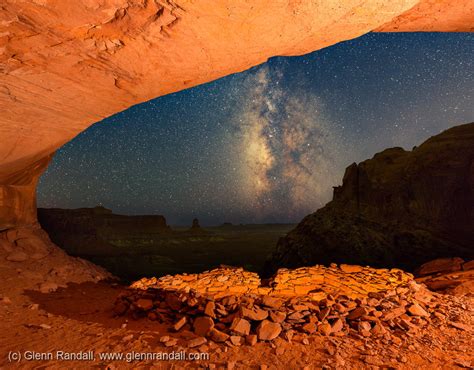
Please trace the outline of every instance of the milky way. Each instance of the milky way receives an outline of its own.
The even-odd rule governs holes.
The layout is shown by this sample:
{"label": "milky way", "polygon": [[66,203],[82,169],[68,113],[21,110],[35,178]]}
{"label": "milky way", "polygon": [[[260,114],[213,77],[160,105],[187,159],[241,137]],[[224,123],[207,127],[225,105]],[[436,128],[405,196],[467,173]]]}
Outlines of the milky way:
{"label": "milky way", "polygon": [[246,180],[241,195],[255,210],[257,218],[294,218],[314,210],[328,200],[331,187],[339,181],[337,171],[340,167],[340,160],[338,156],[338,140],[320,109],[320,104],[316,96],[304,92],[288,91],[281,87],[282,73],[280,69],[263,66],[245,80],[241,108],[232,122],[238,126],[239,138],[237,142],[241,155],[240,177]]}
{"label": "milky way", "polygon": [[300,57],[277,57],[247,71],[141,104],[99,122],[59,150],[37,189],[39,206],[71,208],[103,205],[123,214],[163,214],[171,224],[190,224],[193,217],[198,217],[202,224],[284,222],[297,222],[326,203],[332,197],[332,187],[340,184],[346,166],[363,160],[388,147],[401,146],[408,149],[451,126],[474,121],[474,34],[411,33],[407,34],[370,34]]}

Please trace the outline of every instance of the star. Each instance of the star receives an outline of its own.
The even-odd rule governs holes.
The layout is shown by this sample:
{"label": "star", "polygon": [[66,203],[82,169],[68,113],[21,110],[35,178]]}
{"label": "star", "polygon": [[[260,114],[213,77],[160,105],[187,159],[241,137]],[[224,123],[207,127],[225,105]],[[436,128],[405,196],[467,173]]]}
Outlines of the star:
{"label": "star", "polygon": [[261,65],[194,88],[167,95],[133,107],[97,123],[60,149],[40,181],[38,192],[38,206],[68,208],[91,207],[101,204],[119,214],[164,214],[171,225],[189,225],[192,218],[199,217],[202,225],[220,224],[225,221],[236,223],[298,222],[331,199],[332,187],[340,184],[346,166],[361,161],[388,147],[399,146],[408,149],[451,126],[474,121],[474,35],[466,33],[372,33],[300,57],[276,57]]}

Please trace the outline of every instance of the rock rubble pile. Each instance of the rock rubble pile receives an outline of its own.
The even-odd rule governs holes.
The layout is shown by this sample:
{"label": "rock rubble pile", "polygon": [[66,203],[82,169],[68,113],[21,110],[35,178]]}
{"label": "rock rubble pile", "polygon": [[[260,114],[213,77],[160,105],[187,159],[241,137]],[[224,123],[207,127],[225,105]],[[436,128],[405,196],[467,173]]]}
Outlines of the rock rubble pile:
{"label": "rock rubble pile", "polygon": [[[168,276],[161,278],[142,279],[120,294],[115,303],[114,311],[117,316],[128,315],[136,319],[142,318],[171,324],[173,332],[192,331],[195,336],[187,342],[188,347],[201,346],[210,340],[216,343],[224,343],[229,346],[253,345],[260,341],[272,341],[279,337],[287,341],[298,341],[304,343],[310,335],[335,336],[375,337],[383,340],[400,341],[400,335],[415,334],[445,316],[437,310],[439,303],[427,289],[413,280],[413,276],[400,270],[373,269],[368,267],[342,265],[329,267],[317,266],[292,270],[282,269],[263,287],[257,275],[240,269],[220,268],[201,274]],[[168,346],[173,346],[178,341],[165,336],[162,342]]]}

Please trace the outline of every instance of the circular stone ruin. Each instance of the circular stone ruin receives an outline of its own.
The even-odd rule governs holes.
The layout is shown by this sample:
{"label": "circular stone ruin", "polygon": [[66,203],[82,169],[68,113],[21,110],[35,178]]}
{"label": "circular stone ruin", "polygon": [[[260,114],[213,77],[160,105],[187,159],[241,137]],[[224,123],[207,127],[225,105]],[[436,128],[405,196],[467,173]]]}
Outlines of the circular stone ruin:
{"label": "circular stone ruin", "polygon": [[[144,278],[134,283],[119,295],[115,303],[114,311],[117,316],[130,316],[135,319],[145,319],[169,324],[174,332],[186,331],[193,332],[195,337],[189,341],[188,347],[200,346],[209,340],[233,346],[246,344],[253,345],[259,341],[271,341],[279,337],[290,341],[296,337],[304,341],[308,335],[342,336],[351,334],[366,337],[372,336],[389,337],[394,330],[408,331],[427,324],[430,317],[431,293],[414,281],[412,275],[397,269],[379,269],[350,265],[333,265],[329,267],[317,266],[294,269],[280,269],[276,275],[263,284],[258,275],[239,268],[223,267],[197,274],[186,274],[153,278]],[[169,338],[171,347],[176,341]]]}

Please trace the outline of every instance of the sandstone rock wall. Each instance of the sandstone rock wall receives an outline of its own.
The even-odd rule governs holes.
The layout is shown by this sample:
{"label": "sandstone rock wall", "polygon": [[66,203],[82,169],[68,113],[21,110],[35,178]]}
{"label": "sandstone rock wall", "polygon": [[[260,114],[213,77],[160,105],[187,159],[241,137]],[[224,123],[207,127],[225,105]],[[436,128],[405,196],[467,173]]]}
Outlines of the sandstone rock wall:
{"label": "sandstone rock wall", "polygon": [[108,279],[116,279],[102,268],[82,259],[70,257],[61,249],[52,243],[45,231],[36,224],[32,226],[11,229],[0,233],[0,268],[3,291],[8,289],[10,293],[24,295],[26,290],[39,290],[44,293],[56,290],[60,287],[64,287],[69,283],[96,282]]}
{"label": "sandstone rock wall", "polygon": [[450,129],[428,140],[420,146],[409,152],[399,148],[388,149],[375,155],[372,159],[348,167],[344,176],[343,185],[335,188],[333,201],[313,214],[308,216],[291,232],[279,241],[277,249],[268,264],[269,271],[283,265],[291,267],[319,263],[351,263],[398,267],[410,270],[425,262],[436,258],[457,255],[469,260],[474,258],[474,122]]}
{"label": "sandstone rock wall", "polygon": [[[39,179],[39,175],[44,171],[49,163],[51,156],[47,156],[33,163],[23,170],[17,171],[13,171],[4,176],[4,183],[0,182],[0,231],[15,227],[17,225],[34,225],[36,222],[36,187]],[[0,168],[3,166],[0,162]]]}
{"label": "sandstone rock wall", "polygon": [[275,55],[299,55],[359,36],[375,29],[382,31],[471,31],[474,11],[471,0],[420,0],[329,0],[313,2],[293,0],[257,1],[220,0],[216,1],[162,0],[96,0],[74,1],[52,0],[5,0],[0,6],[0,138],[0,230],[34,223],[36,217],[34,189],[50,155],[58,148],[95,122],[138,103],[169,93],[191,87],[256,65]]}

